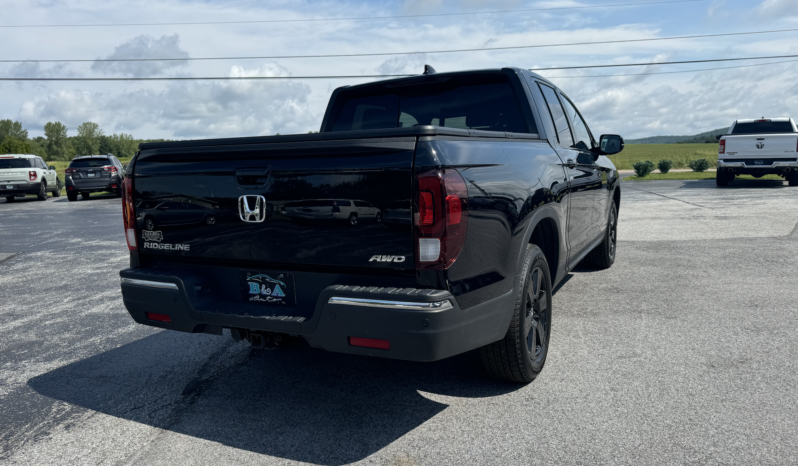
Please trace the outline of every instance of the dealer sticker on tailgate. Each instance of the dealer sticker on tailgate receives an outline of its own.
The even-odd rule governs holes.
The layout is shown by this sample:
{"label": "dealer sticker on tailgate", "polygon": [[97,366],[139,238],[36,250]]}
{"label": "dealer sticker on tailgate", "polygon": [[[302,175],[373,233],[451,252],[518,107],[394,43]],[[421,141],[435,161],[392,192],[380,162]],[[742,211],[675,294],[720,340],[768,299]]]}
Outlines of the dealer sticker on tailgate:
{"label": "dealer sticker on tailgate", "polygon": [[267,305],[295,305],[295,298],[294,279],[292,275],[288,273],[268,272],[247,272],[241,271],[241,288],[242,296],[245,301]]}

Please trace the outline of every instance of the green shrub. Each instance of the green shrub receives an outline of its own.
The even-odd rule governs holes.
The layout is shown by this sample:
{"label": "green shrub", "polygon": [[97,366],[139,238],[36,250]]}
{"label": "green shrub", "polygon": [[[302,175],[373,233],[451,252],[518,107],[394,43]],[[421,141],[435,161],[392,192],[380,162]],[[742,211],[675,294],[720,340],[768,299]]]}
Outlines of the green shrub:
{"label": "green shrub", "polygon": [[706,159],[702,158],[700,159],[696,159],[689,162],[688,166],[695,172],[703,172],[707,170],[710,165]]}
{"label": "green shrub", "polygon": [[648,175],[654,170],[655,166],[652,161],[643,161],[634,163],[633,168],[637,176],[642,178]]}
{"label": "green shrub", "polygon": [[673,166],[673,162],[671,160],[663,159],[658,162],[658,168],[662,174],[667,174]]}

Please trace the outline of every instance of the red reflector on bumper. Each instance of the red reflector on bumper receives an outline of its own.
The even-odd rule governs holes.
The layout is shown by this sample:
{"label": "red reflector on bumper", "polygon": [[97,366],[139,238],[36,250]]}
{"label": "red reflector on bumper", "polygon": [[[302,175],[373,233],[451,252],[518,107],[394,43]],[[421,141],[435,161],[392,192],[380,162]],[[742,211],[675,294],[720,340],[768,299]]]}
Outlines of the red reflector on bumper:
{"label": "red reflector on bumper", "polygon": [[171,323],[171,318],[167,315],[163,314],[151,313],[146,313],[146,317],[150,320],[168,323]]}
{"label": "red reflector on bumper", "polygon": [[386,340],[380,340],[363,338],[353,337],[349,337],[349,341],[351,346],[363,347],[390,350],[390,342]]}

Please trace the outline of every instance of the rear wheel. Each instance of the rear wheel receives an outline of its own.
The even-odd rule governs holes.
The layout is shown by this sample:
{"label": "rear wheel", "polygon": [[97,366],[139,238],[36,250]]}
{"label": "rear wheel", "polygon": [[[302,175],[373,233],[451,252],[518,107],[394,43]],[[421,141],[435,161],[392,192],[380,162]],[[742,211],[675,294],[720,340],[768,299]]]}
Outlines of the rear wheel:
{"label": "rear wheel", "polygon": [[90,193],[86,192],[82,192],[81,195],[82,199],[87,200],[89,199],[90,195]]}
{"label": "rear wheel", "polygon": [[41,201],[43,201],[47,199],[47,194],[48,190],[47,189],[47,185],[45,181],[40,182],[40,189],[38,194],[37,195],[37,199]]}
{"label": "rear wheel", "polygon": [[60,197],[61,193],[61,188],[60,184],[57,179],[56,185],[52,191],[53,198],[54,197]]}
{"label": "rear wheel", "polygon": [[725,173],[718,170],[716,176],[716,186],[721,186],[719,187],[728,186],[729,182],[733,179],[733,175],[729,175]]}
{"label": "rear wheel", "polygon": [[503,339],[480,348],[480,357],[487,372],[498,378],[517,383],[528,383],[534,380],[541,372],[545,363],[549,347],[552,315],[552,291],[549,267],[541,249],[537,245],[529,244],[525,254],[523,271],[510,326]]}
{"label": "rear wheel", "polygon": [[798,173],[794,173],[787,178],[789,186],[798,186]]}
{"label": "rear wheel", "polygon": [[15,196],[6,196],[6,201],[10,203],[10,202],[14,202],[15,198]]}
{"label": "rear wheel", "polygon": [[351,225],[356,225],[358,220],[358,218],[357,214],[353,213],[348,217],[348,220]]}
{"label": "rear wheel", "polygon": [[77,199],[77,193],[71,192],[67,192],[67,197],[69,201],[76,201]]}
{"label": "rear wheel", "polygon": [[210,226],[211,225],[215,225],[217,221],[216,217],[212,216],[208,216],[205,220],[205,224]]}
{"label": "rear wheel", "polygon": [[601,269],[609,269],[614,263],[617,246],[617,225],[618,221],[617,206],[614,201],[612,203],[604,238],[600,244],[593,249],[587,257],[586,263],[591,266]]}

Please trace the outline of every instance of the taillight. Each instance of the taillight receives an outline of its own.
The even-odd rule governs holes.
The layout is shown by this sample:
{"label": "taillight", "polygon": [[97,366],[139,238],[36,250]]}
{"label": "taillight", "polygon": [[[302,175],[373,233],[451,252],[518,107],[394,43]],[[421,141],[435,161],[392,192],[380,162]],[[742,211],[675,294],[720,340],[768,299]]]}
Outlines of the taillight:
{"label": "taillight", "polygon": [[719,144],[719,154],[725,154],[726,144],[726,140],[724,139],[720,139]]}
{"label": "taillight", "polygon": [[65,171],[66,174],[70,174],[77,173],[78,171],[78,169],[72,168],[67,168]]}
{"label": "taillight", "polygon": [[29,179],[30,181],[34,181],[36,180],[38,175],[36,171],[29,171]]}
{"label": "taillight", "polygon": [[416,230],[416,269],[447,269],[453,264],[462,250],[465,243],[468,216],[467,207],[468,198],[465,180],[456,170],[433,170],[422,173],[417,177],[418,191],[418,211],[415,222]]}
{"label": "taillight", "polygon": [[126,239],[130,251],[137,250],[135,223],[135,218],[132,193],[133,191],[133,179],[130,177],[126,177],[123,181],[122,185],[123,197],[123,216]]}
{"label": "taillight", "polygon": [[117,168],[113,166],[104,166],[103,169],[105,171],[110,172],[113,174],[117,172]]}

